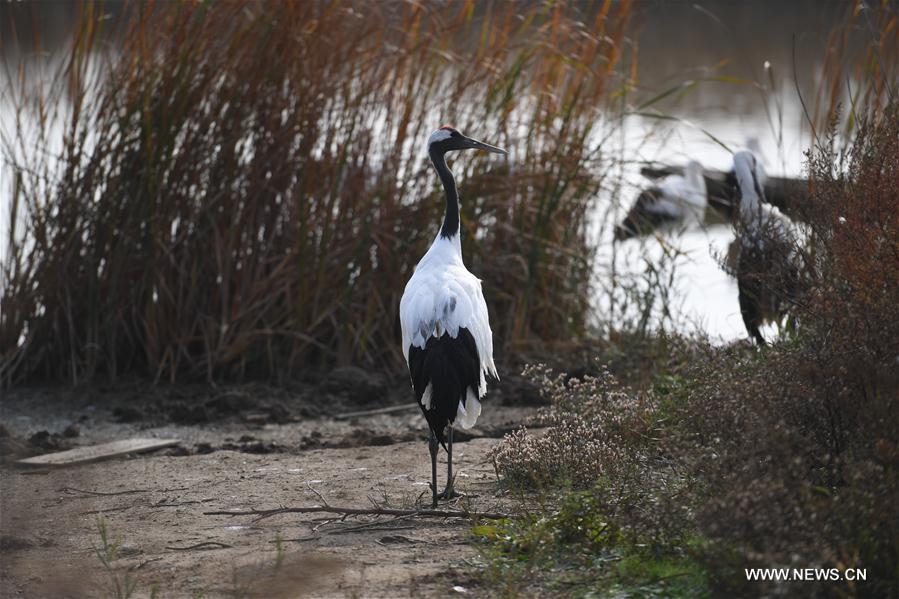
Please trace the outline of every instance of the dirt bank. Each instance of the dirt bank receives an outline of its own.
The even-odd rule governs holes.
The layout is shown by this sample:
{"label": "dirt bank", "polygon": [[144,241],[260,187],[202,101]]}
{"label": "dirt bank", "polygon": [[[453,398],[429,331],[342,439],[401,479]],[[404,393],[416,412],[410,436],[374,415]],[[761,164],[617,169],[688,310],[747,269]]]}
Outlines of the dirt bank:
{"label": "dirt bank", "polygon": [[[207,511],[321,504],[322,499],[339,506],[408,508],[428,503],[429,464],[423,419],[416,410],[360,418],[336,419],[332,413],[308,417],[288,400],[270,401],[257,397],[254,406],[202,424],[179,423],[172,418],[121,418],[121,405],[70,397],[63,402],[49,392],[3,400],[3,413],[8,453],[2,467],[0,594],[4,597],[71,597],[115,595],[114,584],[135,583],[138,596],[148,596],[155,585],[161,597],[375,597],[480,595],[466,575],[466,562],[477,555],[469,540],[471,521],[364,516],[348,518],[325,514],[283,514],[263,519],[205,515]],[[500,496],[488,452],[502,434],[525,420],[534,409],[488,405],[480,425],[455,445],[456,487],[467,495],[454,506],[482,510],[504,509],[509,501]],[[54,470],[26,470],[12,465],[16,452],[41,453],[40,443],[66,447],[137,436],[182,438],[181,446],[148,454]],[[96,551],[106,554],[98,525],[105,521],[110,542],[120,543],[108,570]],[[282,422],[271,422],[259,405],[286,405]]]}

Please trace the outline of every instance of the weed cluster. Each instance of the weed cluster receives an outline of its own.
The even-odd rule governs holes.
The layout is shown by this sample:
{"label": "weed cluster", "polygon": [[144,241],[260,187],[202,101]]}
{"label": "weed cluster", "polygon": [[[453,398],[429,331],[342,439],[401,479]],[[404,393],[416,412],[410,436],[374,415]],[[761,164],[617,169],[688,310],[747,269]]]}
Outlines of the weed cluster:
{"label": "weed cluster", "polygon": [[529,367],[525,372],[540,388],[552,405],[542,411],[534,423],[543,428],[536,434],[523,429],[509,434],[493,453],[494,464],[504,485],[512,489],[537,492],[541,508],[505,525],[502,530],[474,531],[490,541],[487,576],[502,571],[509,582],[531,580],[539,586],[564,584],[586,589],[644,586],[646,594],[674,592],[667,578],[673,574],[679,592],[686,595],[704,587],[702,568],[689,557],[693,543],[691,518],[693,497],[687,479],[665,452],[661,440],[667,407],[652,393],[633,394],[624,389],[607,370],[573,379],[541,367]]}
{"label": "weed cluster", "polygon": [[551,406],[541,411],[535,423],[546,428],[545,434],[533,435],[523,428],[511,433],[504,444],[497,446],[492,456],[498,473],[511,485],[537,488],[567,483],[579,489],[588,488],[601,478],[616,479],[628,476],[648,459],[641,438],[651,433],[653,405],[634,398],[619,389],[613,377],[605,370],[598,376],[568,379],[564,374],[555,374],[544,366],[527,367],[524,374],[538,385]]}
{"label": "weed cluster", "polygon": [[571,492],[549,505],[542,505],[539,513],[528,513],[520,518],[491,525],[474,526],[472,534],[484,543],[483,556],[486,560],[484,576],[493,594],[510,597],[546,595],[548,589],[565,590],[565,596],[589,596],[602,588],[612,595],[620,594],[646,596],[701,596],[705,585],[703,569],[684,552],[672,550],[657,551],[627,535],[604,511],[605,507],[593,492]]}
{"label": "weed cluster", "polygon": [[[105,594],[116,599],[128,599],[133,596],[138,589],[138,582],[128,572],[116,566],[115,562],[118,557],[118,552],[122,542],[121,537],[113,537],[110,533],[107,520],[100,516],[96,521],[98,534],[100,541],[100,546],[94,546],[94,552],[108,577],[110,586]],[[158,595],[158,586],[154,584],[149,587],[149,599],[155,599]]]}

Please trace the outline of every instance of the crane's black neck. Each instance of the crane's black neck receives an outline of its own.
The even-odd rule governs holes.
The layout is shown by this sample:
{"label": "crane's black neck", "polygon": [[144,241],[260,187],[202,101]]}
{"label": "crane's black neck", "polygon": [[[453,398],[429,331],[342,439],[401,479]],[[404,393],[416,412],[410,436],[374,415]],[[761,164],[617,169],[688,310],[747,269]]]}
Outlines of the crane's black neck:
{"label": "crane's black neck", "polygon": [[446,208],[444,220],[440,232],[440,237],[449,239],[458,234],[460,226],[459,201],[454,178],[445,161],[445,153],[435,148],[429,151],[430,158],[440,178],[444,188],[446,199]]}

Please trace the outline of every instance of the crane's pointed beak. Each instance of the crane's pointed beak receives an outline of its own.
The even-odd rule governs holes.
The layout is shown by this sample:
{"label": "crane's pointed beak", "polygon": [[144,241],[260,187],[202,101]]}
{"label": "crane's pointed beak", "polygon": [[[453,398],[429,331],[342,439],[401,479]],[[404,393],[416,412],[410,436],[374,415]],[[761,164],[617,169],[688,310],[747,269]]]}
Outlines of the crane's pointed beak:
{"label": "crane's pointed beak", "polygon": [[465,137],[464,140],[467,147],[471,149],[477,149],[499,154],[506,155],[509,153],[505,150],[500,148],[471,138]]}

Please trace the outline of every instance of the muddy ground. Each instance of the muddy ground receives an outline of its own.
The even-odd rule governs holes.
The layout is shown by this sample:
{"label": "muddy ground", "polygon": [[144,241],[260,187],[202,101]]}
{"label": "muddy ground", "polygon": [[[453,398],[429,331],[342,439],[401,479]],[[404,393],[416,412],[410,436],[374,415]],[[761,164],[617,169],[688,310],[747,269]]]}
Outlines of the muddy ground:
{"label": "muddy ground", "polygon": [[[253,385],[223,388],[134,385],[90,390],[30,389],[8,392],[0,404],[2,460],[0,466],[0,597],[47,597],[122,596],[115,586],[135,585],[137,597],[150,596],[155,586],[159,597],[367,597],[480,596],[486,592],[470,574],[479,552],[470,535],[470,520],[360,516],[343,519],[330,514],[281,514],[270,517],[208,515],[203,512],[328,504],[349,507],[428,508],[430,473],[425,424],[417,409],[363,417],[341,418],[344,413],[400,403],[408,388],[372,380],[352,369],[315,384],[273,388]],[[512,381],[497,389],[476,428],[458,436],[454,452],[457,488],[467,496],[443,507],[501,511],[512,506],[499,487],[488,453],[504,434],[527,420],[536,410],[533,390]],[[14,464],[18,457],[137,436],[180,438],[176,447],[89,464],[56,469],[25,469]],[[104,546],[98,526],[105,522],[110,543],[120,544],[107,569],[96,551]],[[445,483],[445,454],[441,453],[439,484]]]}

